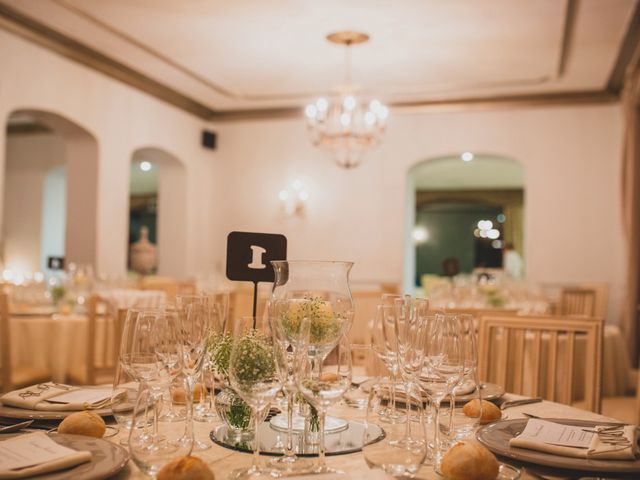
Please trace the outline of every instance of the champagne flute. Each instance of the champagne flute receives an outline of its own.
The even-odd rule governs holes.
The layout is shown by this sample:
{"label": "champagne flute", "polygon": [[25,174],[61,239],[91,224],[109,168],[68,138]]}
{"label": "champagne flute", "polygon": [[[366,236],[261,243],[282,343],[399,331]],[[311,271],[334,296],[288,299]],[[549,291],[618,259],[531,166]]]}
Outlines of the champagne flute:
{"label": "champagne flute", "polygon": [[[183,372],[186,377],[188,387],[187,391],[188,403],[193,409],[193,396],[196,382],[205,360],[206,342],[212,327],[212,314],[209,297],[205,295],[177,295],[176,300],[176,307],[178,311],[180,321],[179,340]],[[211,444],[195,439],[194,444],[194,451],[200,451],[211,448]],[[190,424],[193,432],[193,416],[191,411]]]}
{"label": "champagne flute", "polygon": [[326,357],[315,355],[310,347],[310,330],[308,324],[309,320],[304,318],[300,331],[301,347],[296,354],[295,380],[299,391],[310,404],[318,410],[319,422],[319,454],[314,473],[343,473],[327,466],[325,459],[325,419],[328,408],[339,401],[351,386],[352,374],[352,359],[349,340],[343,335],[338,344],[330,355]]}
{"label": "champagne flute", "polygon": [[419,389],[416,384],[412,385],[412,390],[408,392],[406,401],[417,422],[409,421],[410,435],[413,440],[409,445],[403,441],[406,435],[405,428],[396,424],[385,427],[383,439],[377,442],[372,442],[376,435],[378,427],[373,424],[373,420],[385,406],[390,397],[391,385],[384,383],[373,384],[368,399],[363,442],[363,453],[365,461],[370,468],[378,468],[395,478],[411,478],[417,473],[426,458],[428,450],[427,437],[423,404]]}
{"label": "champagne flute", "polygon": [[427,392],[434,409],[434,433],[433,454],[434,464],[437,472],[443,453],[440,438],[440,408],[442,400],[448,395],[461,378],[464,364],[459,321],[455,315],[437,313],[434,317],[427,317],[427,328],[425,342],[425,353],[423,366],[424,370],[420,378],[421,387]]}
{"label": "champagne flute", "polygon": [[229,378],[231,386],[242,399],[251,407],[254,426],[254,450],[252,466],[247,470],[243,469],[232,472],[230,479],[244,479],[262,475],[266,472],[260,465],[260,425],[262,417],[260,413],[266,409],[282,387],[281,375],[278,369],[283,361],[276,361],[279,351],[274,345],[273,339],[270,334],[253,329],[253,317],[243,317],[236,321],[234,327],[234,339],[229,362]]}

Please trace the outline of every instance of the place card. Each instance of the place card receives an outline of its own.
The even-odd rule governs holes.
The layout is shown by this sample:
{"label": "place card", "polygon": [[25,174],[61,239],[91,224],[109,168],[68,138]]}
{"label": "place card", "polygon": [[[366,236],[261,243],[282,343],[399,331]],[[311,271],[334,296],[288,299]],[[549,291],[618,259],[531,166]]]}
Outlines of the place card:
{"label": "place card", "polygon": [[519,440],[525,440],[560,446],[589,449],[594,433],[585,431],[584,427],[565,425],[539,419],[529,419],[525,428],[519,436],[515,437]]}
{"label": "place card", "polygon": [[101,403],[111,398],[112,394],[112,388],[97,388],[95,389],[80,389],[64,393],[48,399],[46,401],[51,403],[74,404],[94,404]]}
{"label": "place card", "polygon": [[29,434],[21,435],[8,440],[0,441],[0,471],[16,470],[57,460],[79,453],[72,449],[60,445],[52,440],[43,432],[36,432]]}

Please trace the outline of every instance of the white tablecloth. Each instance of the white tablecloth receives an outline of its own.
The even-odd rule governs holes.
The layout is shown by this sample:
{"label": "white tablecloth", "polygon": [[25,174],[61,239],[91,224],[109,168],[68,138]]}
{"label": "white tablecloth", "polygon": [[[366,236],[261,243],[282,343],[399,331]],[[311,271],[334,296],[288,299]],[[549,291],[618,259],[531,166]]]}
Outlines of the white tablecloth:
{"label": "white tablecloth", "polygon": [[[88,325],[88,318],[83,315],[61,315],[57,314],[50,316],[14,316],[10,318],[11,346],[12,365],[19,365],[49,368],[52,380],[56,382],[65,382],[67,374],[71,367],[77,368],[86,365]],[[111,323],[107,324],[103,318],[99,318],[96,327],[96,335],[98,339],[103,339],[106,334],[110,339],[114,333]],[[104,345],[105,342],[99,341],[97,345]],[[97,356],[101,355],[103,351],[98,350]]]}

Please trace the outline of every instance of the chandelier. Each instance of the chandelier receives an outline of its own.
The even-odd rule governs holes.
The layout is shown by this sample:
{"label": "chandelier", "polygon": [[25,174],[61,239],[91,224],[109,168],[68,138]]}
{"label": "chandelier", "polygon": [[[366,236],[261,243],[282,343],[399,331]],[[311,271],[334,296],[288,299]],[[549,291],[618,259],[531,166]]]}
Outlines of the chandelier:
{"label": "chandelier", "polygon": [[320,98],[305,107],[308,131],[313,144],[330,152],[337,164],[348,169],[359,166],[366,152],[378,144],[386,128],[386,121],[389,111],[387,107],[377,99],[358,96],[358,88],[351,82],[351,69],[350,46],[367,42],[370,36],[363,33],[348,31],[327,34],[327,41],[346,46],[346,55],[345,84],[337,89],[335,94]]}

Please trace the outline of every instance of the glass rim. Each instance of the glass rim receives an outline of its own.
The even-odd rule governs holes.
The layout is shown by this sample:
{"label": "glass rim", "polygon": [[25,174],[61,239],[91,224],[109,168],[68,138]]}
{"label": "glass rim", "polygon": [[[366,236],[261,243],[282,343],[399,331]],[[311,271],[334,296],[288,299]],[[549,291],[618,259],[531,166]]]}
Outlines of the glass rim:
{"label": "glass rim", "polygon": [[293,264],[299,264],[304,263],[309,264],[332,265],[338,265],[353,266],[354,262],[350,261],[332,260],[305,260],[273,260],[269,262],[273,265],[286,263]]}

